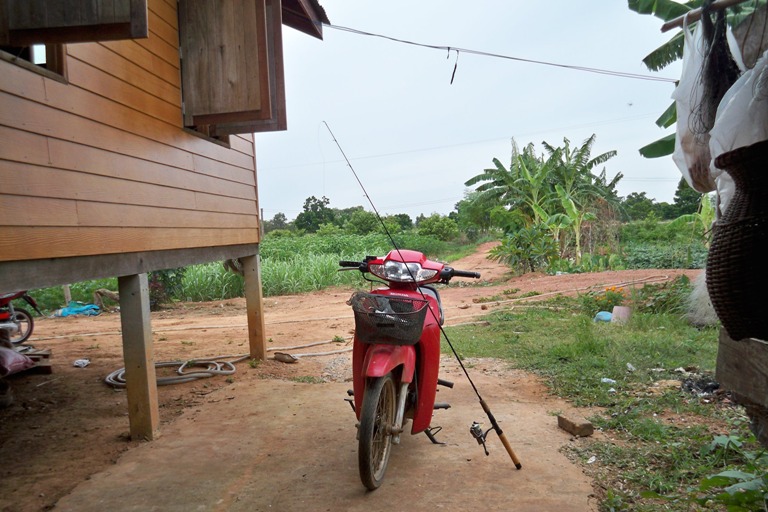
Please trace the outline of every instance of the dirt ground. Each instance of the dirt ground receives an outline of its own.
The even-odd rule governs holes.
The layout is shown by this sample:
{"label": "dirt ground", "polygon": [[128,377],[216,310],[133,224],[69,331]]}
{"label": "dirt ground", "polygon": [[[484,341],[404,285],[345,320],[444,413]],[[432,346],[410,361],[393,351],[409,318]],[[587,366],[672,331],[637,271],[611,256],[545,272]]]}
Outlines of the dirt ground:
{"label": "dirt ground", "polygon": [[[236,363],[236,373],[159,387],[161,438],[149,443],[129,440],[125,391],[105,385],[104,377],[123,366],[119,313],[106,312],[96,317],[38,318],[30,345],[52,351],[52,374],[18,374],[10,378],[15,397],[13,406],[0,411],[0,511],[82,510],[389,510],[397,496],[405,503],[430,503],[431,509],[472,510],[484,502],[489,510],[595,510],[590,480],[558,451],[563,444],[580,442],[557,428],[553,411],[572,411],[568,403],[550,396],[537,378],[492,360],[470,361],[470,373],[500,422],[523,465],[523,471],[516,472],[498,440],[489,435],[491,456],[486,458],[467,430],[472,421],[485,419],[470,387],[451,358],[444,358],[441,376],[457,382],[454,390],[443,390],[437,399],[452,402],[452,409],[435,413],[446,447],[432,446],[424,436],[406,437],[394,451],[384,487],[374,493],[364,493],[357,477],[354,414],[343,399],[351,383],[351,352],[301,357],[295,365],[270,359],[276,350],[298,355],[348,349],[354,321],[346,302],[352,290],[333,289],[309,294],[265,298],[265,312],[270,358],[258,364]],[[572,294],[614,285],[631,286],[671,279],[680,274],[695,275],[696,271],[650,270],[552,276],[540,275],[510,276],[504,267],[487,260],[488,244],[477,253],[453,264],[456,268],[481,272],[483,282],[461,285],[459,278],[441,292],[448,325],[475,321],[492,309],[526,302],[488,302],[506,290],[519,289],[518,296],[535,290],[545,298],[557,293]],[[230,358],[247,352],[245,305],[243,298],[210,303],[182,303],[151,315],[156,362]],[[208,481],[212,495],[198,496],[191,480]],[[321,340],[329,343],[302,349],[290,348]],[[74,367],[73,361],[87,358],[91,363],[85,368]]]}

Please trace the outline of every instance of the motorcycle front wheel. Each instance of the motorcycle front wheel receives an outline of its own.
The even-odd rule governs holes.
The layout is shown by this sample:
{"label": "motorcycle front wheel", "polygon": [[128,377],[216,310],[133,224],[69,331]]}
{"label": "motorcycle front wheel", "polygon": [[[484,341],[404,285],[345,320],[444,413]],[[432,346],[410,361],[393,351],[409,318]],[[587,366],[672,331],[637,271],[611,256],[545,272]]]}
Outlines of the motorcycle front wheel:
{"label": "motorcycle front wheel", "polygon": [[31,336],[34,324],[33,318],[29,312],[21,308],[14,308],[14,317],[12,320],[18,326],[18,332],[11,337],[11,341],[14,345],[23,343],[25,341]]}
{"label": "motorcycle front wheel", "polygon": [[382,377],[371,379],[367,382],[360,415],[358,456],[360,477],[363,484],[368,490],[376,490],[381,484],[385,474],[392,446],[392,428],[395,422],[396,404],[396,386],[390,373]]}

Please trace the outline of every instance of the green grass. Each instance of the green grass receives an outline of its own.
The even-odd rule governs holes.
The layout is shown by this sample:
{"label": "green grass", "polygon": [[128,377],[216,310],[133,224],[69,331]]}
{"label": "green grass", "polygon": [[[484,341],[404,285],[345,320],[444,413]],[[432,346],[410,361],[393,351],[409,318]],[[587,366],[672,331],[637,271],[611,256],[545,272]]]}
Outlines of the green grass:
{"label": "green grass", "polygon": [[[393,247],[384,235],[373,234],[369,235],[346,235],[287,237],[266,238],[261,247],[263,292],[265,296],[272,296],[310,292],[333,286],[359,287],[365,283],[358,272],[351,271],[339,272],[338,260],[361,260],[368,255],[384,256]],[[183,275],[180,288],[171,299],[178,301],[212,301],[244,296],[244,283],[242,277],[225,270],[219,261],[187,267]],[[411,234],[396,235],[398,246],[424,252],[428,257],[445,261],[451,261],[472,253],[477,245],[460,245],[450,244],[428,237]],[[76,283],[71,286],[73,300],[91,303],[93,290],[101,288],[117,291],[117,279],[113,278]],[[65,305],[61,286],[31,291],[44,311],[50,312]]]}
{"label": "green grass", "polygon": [[[579,300],[559,297],[536,308],[497,311],[487,316],[489,324],[446,328],[447,332],[460,357],[490,357],[504,359],[513,367],[528,370],[540,375],[553,393],[567,399],[577,406],[597,408],[598,414],[587,413],[597,428],[608,434],[603,440],[569,444],[565,450],[572,459],[580,461],[602,489],[600,511],[621,510],[703,510],[697,505],[709,501],[715,510],[724,510],[728,500],[754,501],[729,510],[764,510],[760,492],[768,491],[768,477],[761,487],[754,483],[767,473],[768,461],[750,433],[742,409],[713,400],[706,402],[677,388],[654,394],[648,391],[659,380],[683,379],[675,369],[696,367],[698,374],[714,376],[717,350],[717,328],[697,329],[687,324],[678,313],[635,313],[628,324],[595,323],[583,312]],[[736,469],[754,477],[751,485],[760,487],[753,494],[732,496],[723,490],[738,480],[733,474],[712,481],[709,477],[726,469]],[[717,436],[743,443],[739,450],[726,450],[716,442]],[[585,463],[593,455],[600,463]],[[602,378],[612,379],[616,383],[603,383]],[[677,307],[669,304],[668,312]]]}

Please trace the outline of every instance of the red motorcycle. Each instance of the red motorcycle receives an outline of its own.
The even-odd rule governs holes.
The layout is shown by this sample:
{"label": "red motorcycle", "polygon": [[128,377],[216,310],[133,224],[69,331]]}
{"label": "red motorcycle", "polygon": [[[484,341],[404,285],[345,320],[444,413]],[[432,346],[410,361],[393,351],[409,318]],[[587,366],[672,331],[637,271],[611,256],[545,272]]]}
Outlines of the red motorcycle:
{"label": "red motorcycle", "polygon": [[16,299],[24,300],[28,304],[42,317],[42,313],[39,309],[35,300],[25,291],[18,292],[0,295],[0,329],[9,329],[11,332],[11,342],[14,344],[20,344],[27,340],[32,334],[34,326],[34,321],[32,315],[26,310],[22,308],[14,307],[12,301]]}
{"label": "red motorcycle", "polygon": [[447,403],[435,403],[437,385],[452,387],[452,383],[438,378],[440,355],[440,339],[443,316],[439,294],[431,283],[447,283],[454,277],[480,278],[480,273],[456,270],[441,263],[429,260],[420,252],[409,250],[394,250],[382,258],[369,256],[363,262],[339,261],[340,266],[347,270],[357,269],[364,274],[369,273],[385,281],[388,287],[353,294],[349,302],[353,309],[355,320],[355,335],[353,345],[353,389],[349,393],[354,399],[349,399],[359,422],[357,426],[359,472],[363,485],[370,490],[376,490],[382,483],[393,444],[399,444],[406,420],[412,420],[411,435],[425,432],[433,443],[439,444],[434,435],[441,427],[431,427],[433,410],[450,408]]}

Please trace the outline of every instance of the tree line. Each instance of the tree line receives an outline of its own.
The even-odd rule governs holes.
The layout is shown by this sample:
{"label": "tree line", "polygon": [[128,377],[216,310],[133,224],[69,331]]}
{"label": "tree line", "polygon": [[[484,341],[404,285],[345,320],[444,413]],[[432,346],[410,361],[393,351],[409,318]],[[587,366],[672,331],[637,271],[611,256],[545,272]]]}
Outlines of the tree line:
{"label": "tree line", "polygon": [[624,176],[619,171],[610,179],[604,166],[616,154],[615,150],[592,156],[596,136],[592,135],[580,144],[573,145],[567,137],[558,146],[543,142],[543,151],[538,153],[533,143],[520,148],[513,140],[511,156],[508,162],[493,158],[492,166],[466,180],[464,197],[448,215],[419,215],[415,220],[406,214],[386,215],[381,220],[362,206],[340,209],[331,207],[329,198],[311,196],[305,200],[301,213],[290,223],[282,212],[264,222],[264,231],[275,236],[346,233],[363,235],[387,230],[392,234],[412,231],[446,241],[461,239],[472,242],[483,236],[501,237],[502,242],[493,255],[524,272],[542,269],[557,261],[569,261],[578,267],[584,255],[619,253],[620,224],[642,220],[654,222],[674,219],[697,213],[703,195],[690,188],[681,177],[672,203],[658,203],[643,192],[634,192],[624,197],[619,197],[615,188]]}

